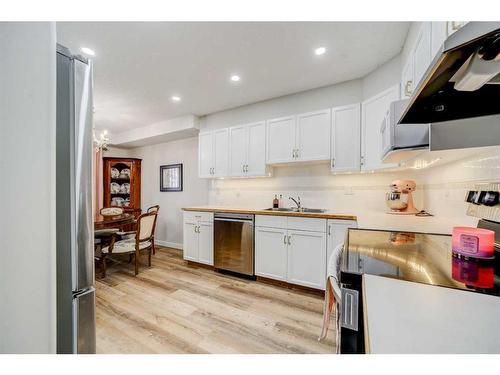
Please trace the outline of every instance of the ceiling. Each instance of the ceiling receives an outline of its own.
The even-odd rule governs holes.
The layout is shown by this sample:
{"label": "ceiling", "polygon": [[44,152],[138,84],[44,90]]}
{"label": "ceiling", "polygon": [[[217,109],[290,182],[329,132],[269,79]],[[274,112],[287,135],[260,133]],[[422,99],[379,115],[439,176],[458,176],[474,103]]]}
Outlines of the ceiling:
{"label": "ceiling", "polygon": [[[259,101],[362,77],[399,53],[403,46],[409,27],[409,22],[59,22],[57,26],[57,41],[76,53],[84,46],[94,50],[94,89],[95,121],[97,129],[106,129],[115,133],[188,114],[203,115]],[[324,55],[316,56],[313,49],[322,46],[328,48]],[[241,75],[241,82],[235,83],[229,79],[232,74]],[[170,99],[176,94],[183,99],[176,103]]]}

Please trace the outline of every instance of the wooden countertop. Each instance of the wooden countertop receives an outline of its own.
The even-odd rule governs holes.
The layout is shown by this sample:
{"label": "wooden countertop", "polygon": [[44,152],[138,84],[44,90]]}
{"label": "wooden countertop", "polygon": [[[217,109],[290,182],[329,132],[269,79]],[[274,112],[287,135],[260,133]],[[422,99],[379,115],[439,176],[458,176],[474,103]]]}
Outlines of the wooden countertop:
{"label": "wooden countertop", "polygon": [[196,207],[187,207],[181,208],[185,211],[212,212],[238,213],[243,214],[267,215],[276,216],[290,216],[312,218],[337,219],[338,220],[351,220],[356,221],[357,217],[354,215],[342,214],[338,214],[333,212],[327,211],[323,213],[294,212],[292,211],[270,211],[262,209],[237,208],[231,207],[202,206],[201,206]]}

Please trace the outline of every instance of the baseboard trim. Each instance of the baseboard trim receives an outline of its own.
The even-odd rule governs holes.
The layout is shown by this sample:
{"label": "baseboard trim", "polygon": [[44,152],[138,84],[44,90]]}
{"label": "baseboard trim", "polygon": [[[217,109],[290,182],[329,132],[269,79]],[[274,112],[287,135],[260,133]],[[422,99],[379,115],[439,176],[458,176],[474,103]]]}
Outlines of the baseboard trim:
{"label": "baseboard trim", "polygon": [[161,246],[173,248],[182,250],[183,248],[183,244],[181,243],[177,243],[165,241],[155,239],[155,243]]}
{"label": "baseboard trim", "polygon": [[324,290],[322,290],[314,288],[290,283],[259,276],[257,276],[256,279],[259,282],[277,286],[284,288],[297,290],[314,294],[322,296],[324,296]]}

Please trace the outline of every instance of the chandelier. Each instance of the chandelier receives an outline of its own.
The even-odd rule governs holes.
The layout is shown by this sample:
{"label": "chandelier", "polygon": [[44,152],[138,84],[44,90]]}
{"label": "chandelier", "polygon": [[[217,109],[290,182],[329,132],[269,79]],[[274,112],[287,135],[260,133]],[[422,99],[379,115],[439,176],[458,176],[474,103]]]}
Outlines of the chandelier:
{"label": "chandelier", "polygon": [[108,141],[109,143],[108,130],[103,130],[97,137],[96,135],[95,128],[94,130],[93,138],[94,146],[97,152],[98,152],[102,150],[107,152]]}

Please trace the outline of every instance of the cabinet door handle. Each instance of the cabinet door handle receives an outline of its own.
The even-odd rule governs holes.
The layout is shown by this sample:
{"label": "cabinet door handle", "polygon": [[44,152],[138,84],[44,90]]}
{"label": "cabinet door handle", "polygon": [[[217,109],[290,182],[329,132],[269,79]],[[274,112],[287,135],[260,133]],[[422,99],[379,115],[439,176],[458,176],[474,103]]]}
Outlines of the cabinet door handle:
{"label": "cabinet door handle", "polygon": [[248,171],[248,165],[245,165],[244,168],[244,172],[247,173]]}
{"label": "cabinet door handle", "polygon": [[292,152],[292,158],[295,158],[295,149],[293,149]]}
{"label": "cabinet door handle", "polygon": [[284,237],[284,243],[286,246],[287,242],[286,239],[287,241],[287,237],[285,234]]}
{"label": "cabinet door handle", "polygon": [[330,237],[331,233],[331,225],[328,225],[328,234]]}
{"label": "cabinet door handle", "polygon": [[242,172],[245,172],[245,166],[243,163],[242,168]]}
{"label": "cabinet door handle", "polygon": [[288,239],[288,245],[291,245],[291,237],[289,234]]}
{"label": "cabinet door handle", "polygon": [[332,158],[331,161],[331,168],[334,168],[335,166],[335,158]]}
{"label": "cabinet door handle", "polygon": [[411,96],[412,92],[412,80],[410,80],[406,82],[404,91],[406,96]]}

